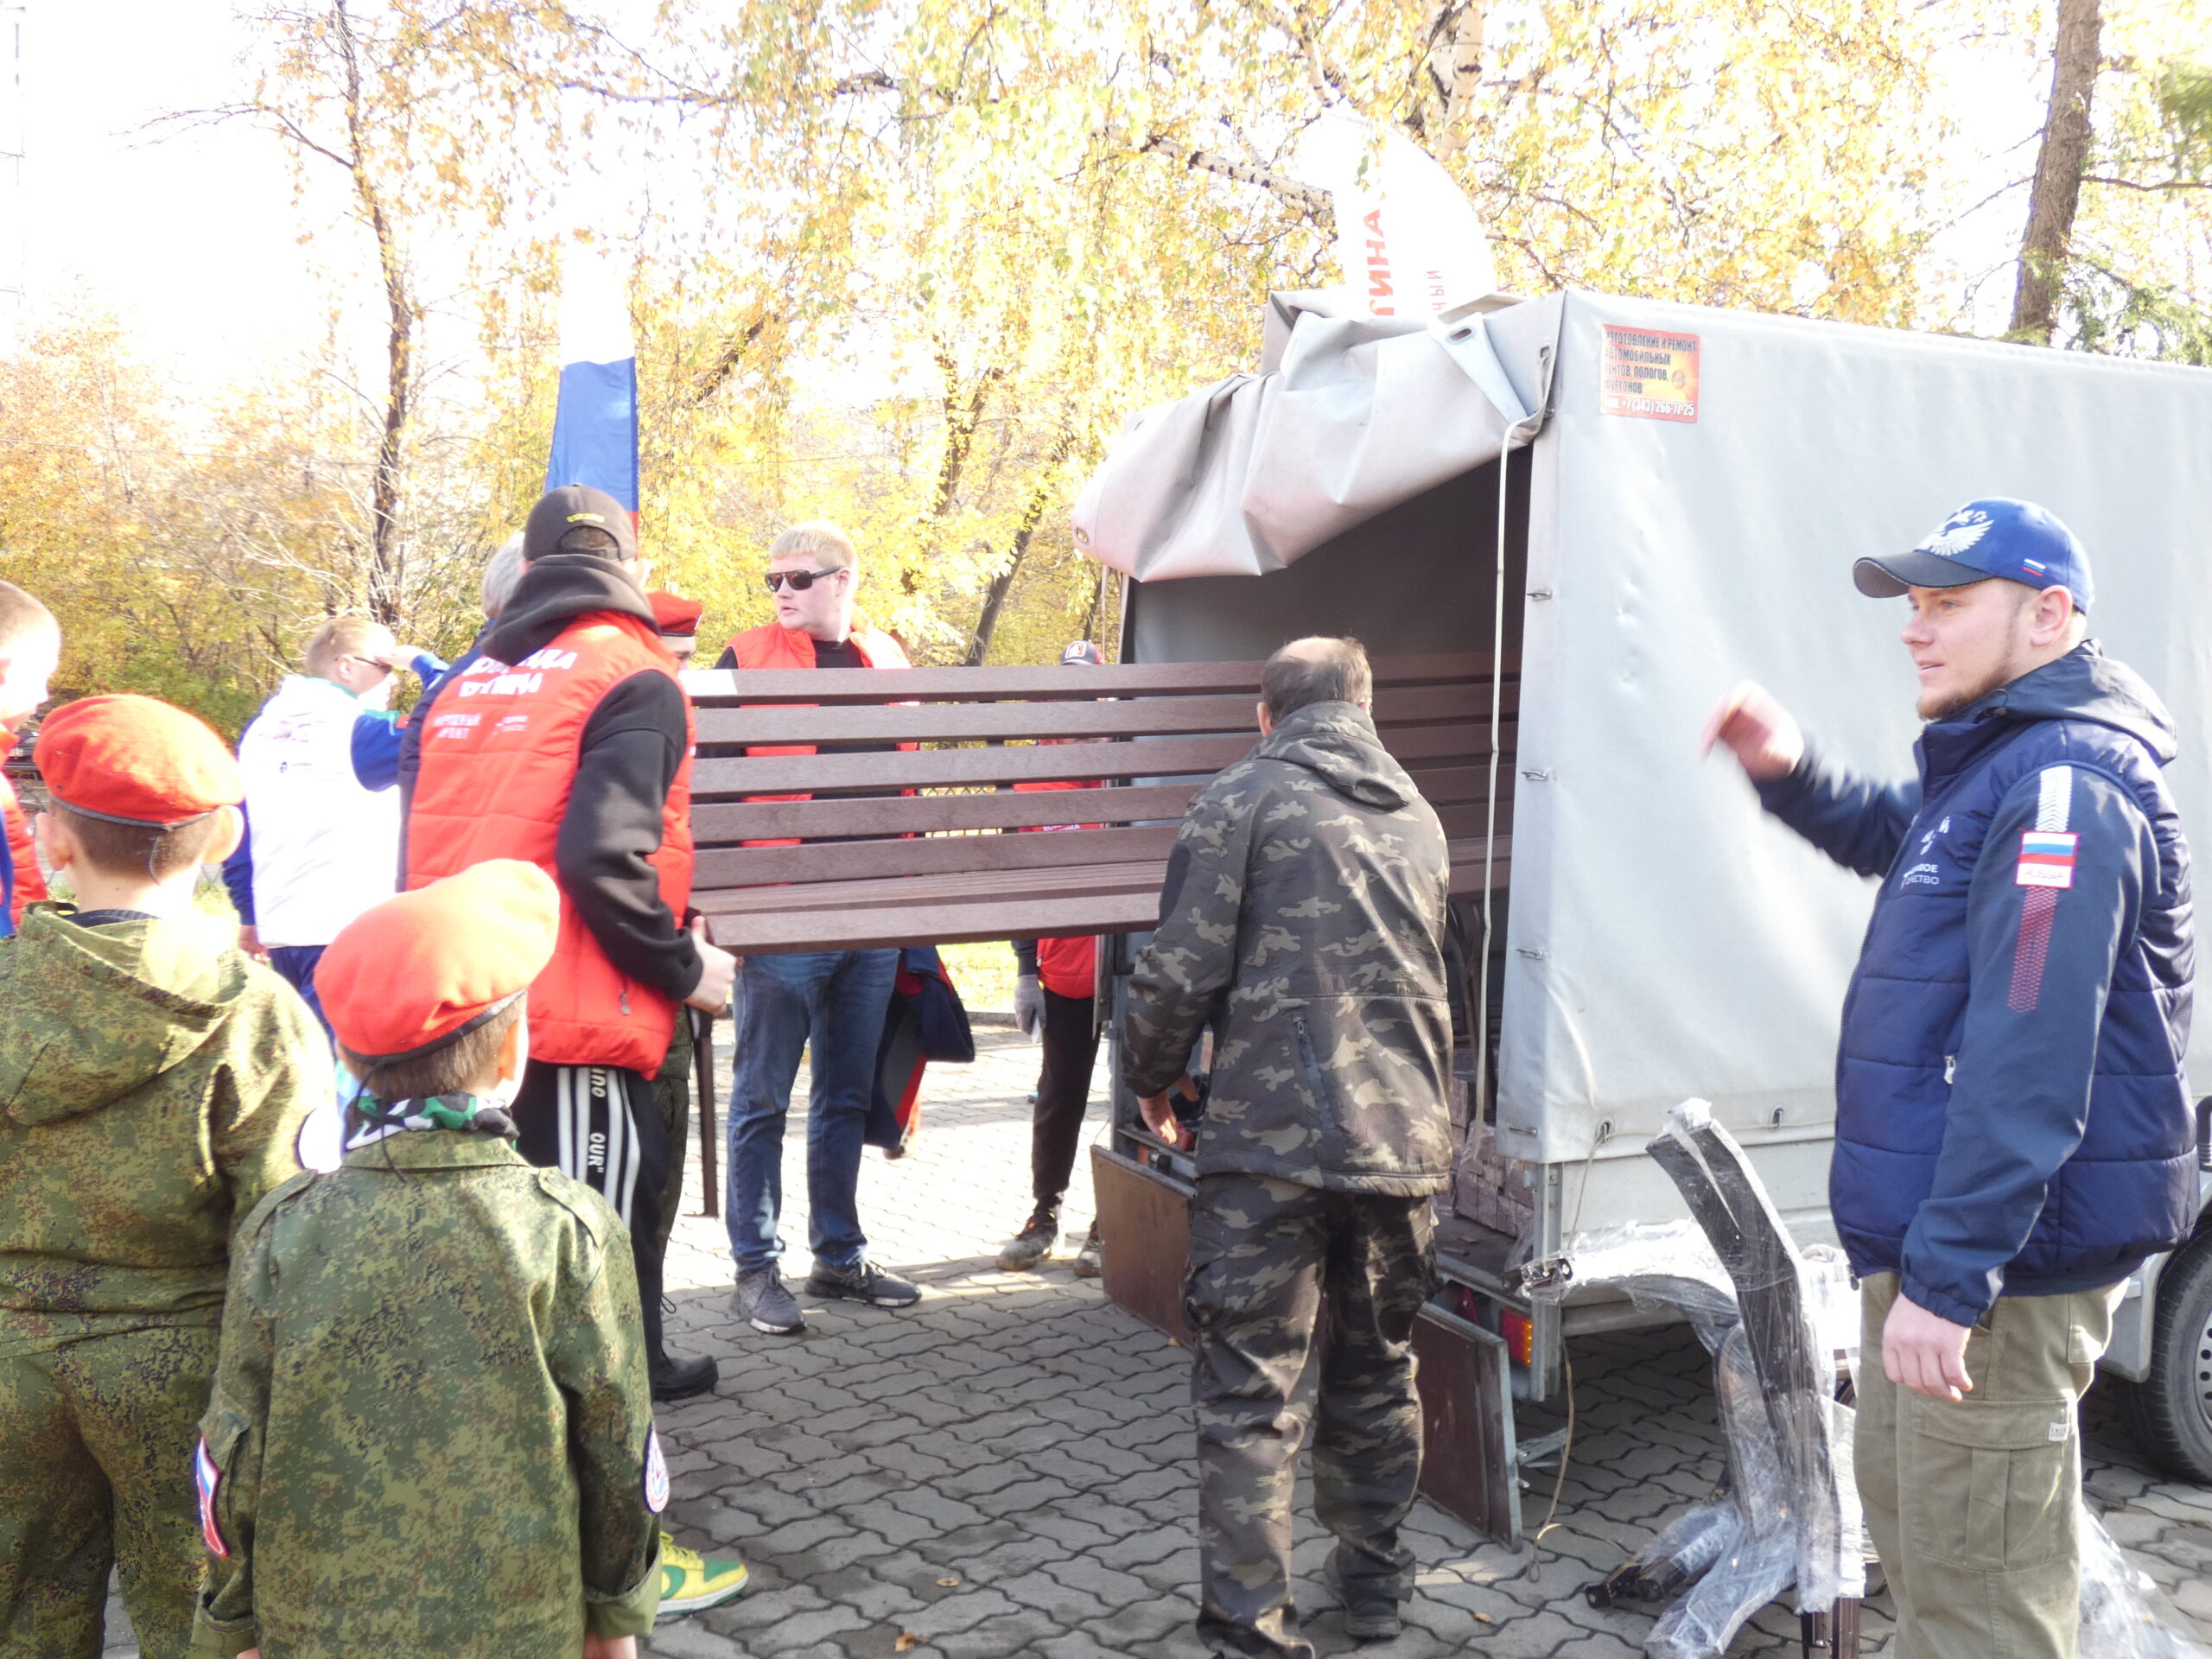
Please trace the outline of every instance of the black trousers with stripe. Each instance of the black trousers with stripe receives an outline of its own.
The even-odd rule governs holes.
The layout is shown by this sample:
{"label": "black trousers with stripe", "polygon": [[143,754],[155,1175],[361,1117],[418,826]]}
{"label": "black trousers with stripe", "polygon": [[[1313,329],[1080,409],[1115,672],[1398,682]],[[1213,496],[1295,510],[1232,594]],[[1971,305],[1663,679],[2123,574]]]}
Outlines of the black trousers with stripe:
{"label": "black trousers with stripe", "polygon": [[556,1168],[598,1192],[612,1205],[630,1232],[649,1356],[658,1362],[663,1356],[662,1280],[664,1243],[662,1212],[671,1150],[650,1077],[622,1068],[557,1065],[533,1059],[528,1063],[513,1109],[522,1157],[536,1166]]}

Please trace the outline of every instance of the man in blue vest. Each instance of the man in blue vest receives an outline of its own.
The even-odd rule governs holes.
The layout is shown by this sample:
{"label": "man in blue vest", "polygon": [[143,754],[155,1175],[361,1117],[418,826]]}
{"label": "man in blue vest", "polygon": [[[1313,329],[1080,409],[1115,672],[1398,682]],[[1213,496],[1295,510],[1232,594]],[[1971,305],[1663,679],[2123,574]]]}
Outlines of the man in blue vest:
{"label": "man in blue vest", "polygon": [[1898,1606],[1897,1659],[2072,1659],[2077,1647],[2081,1465],[2075,1406],[2107,1343],[2120,1283],[2146,1258],[2187,1238],[2196,1212],[2192,1110],[2182,1069],[2192,1000],[2193,941],[2186,842],[2161,770],[2177,753],[2173,723],[2148,685],[2087,639],[2094,592],[2087,552],[2056,517],[2031,503],[1993,498],[1963,506],[1910,553],[1858,561],[1859,591],[1910,602],[1903,638],[1920,678],[1918,777],[1894,785],[1855,778],[1809,747],[1791,716],[1758,686],[1741,686],[1717,711],[1707,736],[1735,753],[1769,810],[1841,864],[1882,883],[1841,1017],[1831,1210],[1862,1288],[1856,1468],[1866,1521]]}

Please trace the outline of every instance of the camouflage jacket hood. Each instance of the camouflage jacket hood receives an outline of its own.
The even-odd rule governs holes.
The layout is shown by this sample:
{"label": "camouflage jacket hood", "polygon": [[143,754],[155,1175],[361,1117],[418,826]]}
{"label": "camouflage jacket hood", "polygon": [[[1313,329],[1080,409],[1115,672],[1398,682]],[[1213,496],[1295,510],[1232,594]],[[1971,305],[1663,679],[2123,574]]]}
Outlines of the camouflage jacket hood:
{"label": "camouflage jacket hood", "polygon": [[209,918],[77,925],[67,906],[40,905],[27,913],[21,933],[0,944],[0,1354],[154,1323],[213,1324],[219,1311],[232,1225],[265,1193],[297,1172],[296,1143],[308,1112],[333,1089],[328,1046],[303,1003],[278,977],[232,947],[232,931]]}
{"label": "camouflage jacket hood", "polygon": [[1441,947],[1449,861],[1442,826],[1408,776],[1382,747],[1369,717],[1350,703],[1326,702],[1298,711],[1192,798],[1169,861],[1159,928],[1132,975],[1123,1033],[1129,1084],[1141,1095],[1159,1093],[1181,1075],[1205,1027],[1215,1031],[1211,1099],[1198,1131],[1198,1173],[1254,1173],[1332,1190],[1414,1197],[1443,1190],[1452,1156],[1446,1088],[1452,1028]]}
{"label": "camouflage jacket hood", "polygon": [[[57,906],[27,918],[26,943],[8,981],[8,1014],[33,1021],[29,1040],[15,1042],[16,1018],[7,1020],[11,1039],[0,1057],[0,1107],[16,1124],[39,1125],[105,1109],[177,1065],[215,1037],[247,989],[247,958],[221,947],[213,918],[124,923],[87,929],[67,922],[67,911]],[[34,1009],[67,1017],[39,1028]]]}
{"label": "camouflage jacket hood", "polygon": [[1255,746],[1249,759],[1279,760],[1313,772],[1332,789],[1365,805],[1395,813],[1420,798],[1411,778],[1381,744],[1369,716],[1350,702],[1327,702],[1311,705],[1294,713]]}

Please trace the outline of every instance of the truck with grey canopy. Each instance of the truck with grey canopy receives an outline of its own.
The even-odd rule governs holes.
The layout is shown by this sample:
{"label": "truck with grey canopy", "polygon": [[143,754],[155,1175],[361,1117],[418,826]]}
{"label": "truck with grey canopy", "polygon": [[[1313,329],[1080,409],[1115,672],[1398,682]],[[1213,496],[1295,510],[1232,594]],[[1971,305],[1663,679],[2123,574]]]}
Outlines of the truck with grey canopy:
{"label": "truck with grey canopy", "polygon": [[[1910,547],[1963,499],[2012,494],[2050,506],[2091,549],[2101,594],[2091,632],[2164,697],[2183,734],[2169,779],[2190,829],[2212,836],[2212,647],[2203,626],[2212,578],[2196,532],[2212,518],[2212,372],[2173,365],[1577,293],[1525,302],[1497,297],[1431,321],[1334,314],[1319,296],[1275,296],[1262,365],[1134,421],[1078,502],[1075,533],[1090,558],[1128,574],[1123,660],[1157,664],[1258,658],[1301,633],[1356,634],[1376,653],[1484,652],[1491,743],[1457,806],[1479,810],[1483,855],[1504,868],[1455,898],[1465,1144],[1440,1243],[1446,1322],[1483,1343],[1478,1383],[1540,1401],[1559,1393],[1567,1340],[1651,1319],[1649,1307],[1573,1281],[1575,1241],[1600,1229],[1682,1219],[1683,1199],[1645,1149],[1680,1101],[1700,1096],[1738,1142],[1800,1244],[1833,1243],[1827,1200],[1836,1023],[1874,891],[1764,817],[1738,772],[1696,753],[1704,719],[1738,679],[1766,683],[1833,754],[1869,772],[1907,766],[1916,723],[1901,607],[1862,600],[1851,586],[1857,556]],[[2147,1452],[2175,1473],[2212,1482],[2212,1388],[2197,1359],[2212,1344],[2212,1237],[2198,1237],[2129,1281],[2103,1369],[2126,1386],[2127,1418]],[[1485,1404],[1483,1457],[1505,1495],[1487,1523],[1518,1533],[1510,1402]],[[1188,1168],[1142,1138],[1119,1099],[1113,1157],[1170,1185]],[[2199,1020],[2186,1058],[2198,1077],[2212,1065],[2212,1031]]]}

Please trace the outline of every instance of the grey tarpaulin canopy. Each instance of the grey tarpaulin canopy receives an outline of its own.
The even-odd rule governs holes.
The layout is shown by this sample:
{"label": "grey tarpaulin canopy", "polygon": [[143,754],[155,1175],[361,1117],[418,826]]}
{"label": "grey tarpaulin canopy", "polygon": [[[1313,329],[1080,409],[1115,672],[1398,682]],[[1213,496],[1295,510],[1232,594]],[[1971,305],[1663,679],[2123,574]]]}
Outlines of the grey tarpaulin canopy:
{"label": "grey tarpaulin canopy", "polygon": [[1334,536],[1489,461],[1533,436],[1526,409],[1492,350],[1479,302],[1435,321],[1334,314],[1327,296],[1283,293],[1271,299],[1262,372],[1234,376],[1136,418],[1082,493],[1074,512],[1076,542],[1090,558],[1144,581],[1279,570]]}

